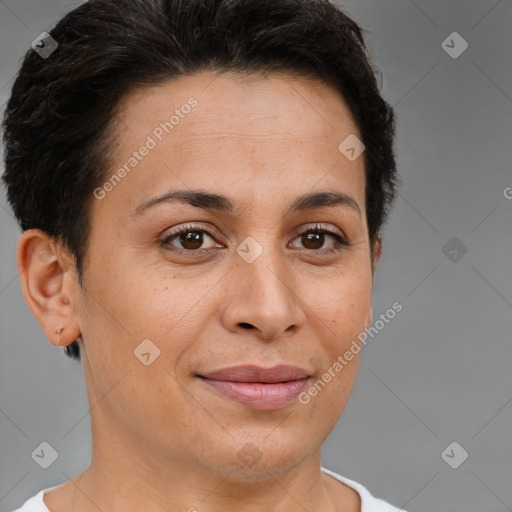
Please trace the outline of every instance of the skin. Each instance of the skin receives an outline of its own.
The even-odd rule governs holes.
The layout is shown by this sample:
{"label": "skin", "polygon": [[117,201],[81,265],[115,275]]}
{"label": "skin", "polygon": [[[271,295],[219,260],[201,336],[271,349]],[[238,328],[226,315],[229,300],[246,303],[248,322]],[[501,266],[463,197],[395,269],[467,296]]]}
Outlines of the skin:
{"label": "skin", "polygon": [[[154,129],[192,96],[199,102],[104,199],[91,199],[91,234],[85,259],[83,287],[78,284],[74,261],[66,250],[40,230],[24,231],[18,246],[18,260],[25,299],[52,344],[63,347],[82,335],[81,353],[91,415],[93,450],[90,468],[43,498],[51,512],[98,511],[220,511],[360,511],[359,494],[320,471],[321,446],[346,407],[357,372],[360,353],[307,404],[295,402],[274,410],[257,410],[232,401],[204,384],[196,374],[245,363],[268,367],[282,362],[308,369],[316,382],[371,322],[371,297],[374,273],[381,249],[380,236],[371,247],[366,224],[364,159],[348,160],[337,148],[347,135],[360,133],[338,91],[320,82],[276,73],[263,77],[203,72],[128,94],[121,103],[115,127],[119,142],[113,150],[110,177],[144,142]],[[135,216],[132,212],[147,200],[176,189],[199,189],[228,196],[236,205],[234,215],[177,202],[159,204]],[[288,214],[285,209],[298,195],[322,190],[346,193],[359,204],[360,213],[344,204]],[[202,256],[179,255],[172,251],[196,246],[180,244],[179,237],[161,247],[158,243],[172,228],[192,222],[212,232],[212,236],[203,233]],[[300,227],[315,229],[315,224],[346,237],[351,245],[329,253],[336,241],[329,235],[314,244],[298,233]],[[250,235],[264,250],[252,263],[245,262],[234,249]],[[143,339],[151,339],[161,354],[147,367],[133,353]],[[237,454],[248,442],[260,459],[249,467]]]}

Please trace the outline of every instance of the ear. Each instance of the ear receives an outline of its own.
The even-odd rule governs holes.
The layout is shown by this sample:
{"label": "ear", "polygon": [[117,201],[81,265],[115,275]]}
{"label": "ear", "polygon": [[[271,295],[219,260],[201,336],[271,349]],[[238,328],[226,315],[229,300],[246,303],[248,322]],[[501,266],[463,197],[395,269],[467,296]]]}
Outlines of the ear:
{"label": "ear", "polygon": [[382,235],[380,231],[376,235],[373,244],[371,248],[371,263],[372,269],[373,279],[374,281],[377,265],[381,255],[382,249]]}
{"label": "ear", "polygon": [[33,314],[43,329],[48,340],[55,346],[66,346],[81,336],[76,316],[76,308],[79,286],[76,276],[76,269],[74,260],[64,248],[52,237],[39,229],[30,229],[23,232],[18,242],[17,255],[17,263],[25,301]]}
{"label": "ear", "polygon": [[366,318],[366,328],[369,328],[373,321],[373,313],[371,305],[370,308]]}
{"label": "ear", "polygon": [[[382,236],[380,230],[376,235],[372,246],[371,247],[371,256],[372,278],[372,283],[374,282],[377,265],[381,255],[382,249]],[[371,305],[366,318],[366,326],[367,328],[372,324],[373,320],[373,313]]]}

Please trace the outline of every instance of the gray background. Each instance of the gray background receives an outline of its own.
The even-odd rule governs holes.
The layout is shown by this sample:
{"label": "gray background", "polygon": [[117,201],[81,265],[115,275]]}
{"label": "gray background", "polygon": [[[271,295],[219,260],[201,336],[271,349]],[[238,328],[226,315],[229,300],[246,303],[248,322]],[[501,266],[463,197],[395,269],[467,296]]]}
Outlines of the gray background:
{"label": "gray background", "polygon": [[[375,319],[398,300],[404,309],[363,349],[359,375],[347,409],[325,445],[323,465],[363,484],[374,494],[410,511],[512,511],[512,342],[512,273],[510,269],[512,250],[512,200],[507,188],[512,186],[512,2],[508,0],[350,0],[341,4],[366,30],[370,49],[383,74],[383,94],[396,110],[398,119],[397,156],[403,186],[384,234],[384,250],[376,278],[373,306]],[[20,231],[1,192],[0,207],[1,252],[0,281],[1,384],[0,389],[0,510],[10,510],[44,487],[59,484],[88,467],[90,452],[89,416],[81,366],[50,345],[23,301],[15,263],[15,247]],[[76,2],[52,0],[1,0],[0,5],[1,26],[0,81],[2,111],[23,53],[39,33],[49,29]],[[44,471],[31,459],[31,452],[43,441],[48,441],[60,453],[56,462]],[[452,469],[440,455],[455,440],[470,454],[457,469]],[[440,44],[456,30],[470,45],[457,59],[449,56]],[[443,246],[454,236],[456,254]],[[460,459],[460,447],[449,453],[453,462]],[[463,245],[468,249],[461,259]]]}

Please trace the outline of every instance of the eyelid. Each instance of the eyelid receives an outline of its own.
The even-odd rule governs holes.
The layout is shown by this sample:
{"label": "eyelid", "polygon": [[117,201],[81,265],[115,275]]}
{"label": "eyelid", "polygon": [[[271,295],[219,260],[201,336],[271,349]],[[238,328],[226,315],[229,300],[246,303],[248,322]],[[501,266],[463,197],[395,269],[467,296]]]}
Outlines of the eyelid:
{"label": "eyelid", "polygon": [[345,233],[335,226],[328,224],[330,225],[319,223],[313,223],[313,225],[307,225],[300,228],[297,232],[298,236],[306,232],[319,230],[317,231],[323,231],[335,234],[342,238],[348,242],[348,238]]}
{"label": "eyelid", "polygon": [[291,243],[305,233],[312,232],[318,232],[334,239],[335,247],[328,249],[321,249],[317,250],[313,249],[303,249],[304,254],[312,254],[323,255],[341,251],[353,245],[349,238],[339,228],[329,225],[327,226],[320,223],[314,223],[314,225],[305,226],[298,231],[296,236]]}
{"label": "eyelid", "polygon": [[[166,233],[161,237],[164,241],[173,235],[178,234],[186,230],[191,230],[203,231],[212,237],[219,237],[219,231],[211,225],[200,222],[191,221],[174,227],[163,233]],[[298,236],[306,232],[317,230],[326,232],[336,234],[348,242],[348,238],[343,231],[335,226],[318,223],[313,223],[313,225],[309,224],[303,226],[296,231],[295,235]]]}
{"label": "eyelid", "polygon": [[[215,233],[217,229],[210,225],[199,222],[188,222],[171,228],[163,237],[159,238],[157,242],[160,247],[170,246],[174,248],[168,250],[178,255],[202,256],[212,253],[213,249],[225,248],[225,245],[217,241],[218,236]],[[302,226],[296,232],[294,237],[287,245],[287,247],[303,234],[310,232],[319,232],[331,237],[335,242],[335,247],[327,249],[303,249],[302,252],[307,254],[312,253],[320,256],[329,253],[337,252],[352,245],[347,236],[336,226],[322,224],[317,222],[312,224]],[[178,235],[188,231],[200,231],[207,234],[217,246],[195,250],[182,249],[172,246],[171,240],[177,237]]]}
{"label": "eyelid", "polygon": [[161,235],[161,239],[166,240],[172,236],[188,230],[193,231],[203,231],[213,238],[219,236],[219,231],[211,225],[198,222],[191,221],[174,227],[167,230]]}

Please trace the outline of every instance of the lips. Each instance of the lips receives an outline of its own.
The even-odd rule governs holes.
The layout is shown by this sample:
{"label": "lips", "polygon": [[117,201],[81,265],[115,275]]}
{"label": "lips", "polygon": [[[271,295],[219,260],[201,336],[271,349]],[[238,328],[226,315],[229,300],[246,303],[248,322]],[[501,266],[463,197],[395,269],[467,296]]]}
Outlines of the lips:
{"label": "lips", "polygon": [[238,382],[244,382],[275,383],[299,380],[309,377],[309,373],[304,369],[295,366],[285,365],[278,365],[267,369],[251,365],[245,366],[237,366],[223,369],[200,375],[203,377],[212,380]]}
{"label": "lips", "polygon": [[269,368],[264,368],[251,365],[226,368],[203,374],[199,376],[209,389],[241,404],[256,409],[276,409],[294,402],[306,385],[310,376],[307,370],[295,366],[285,365],[279,365]]}

